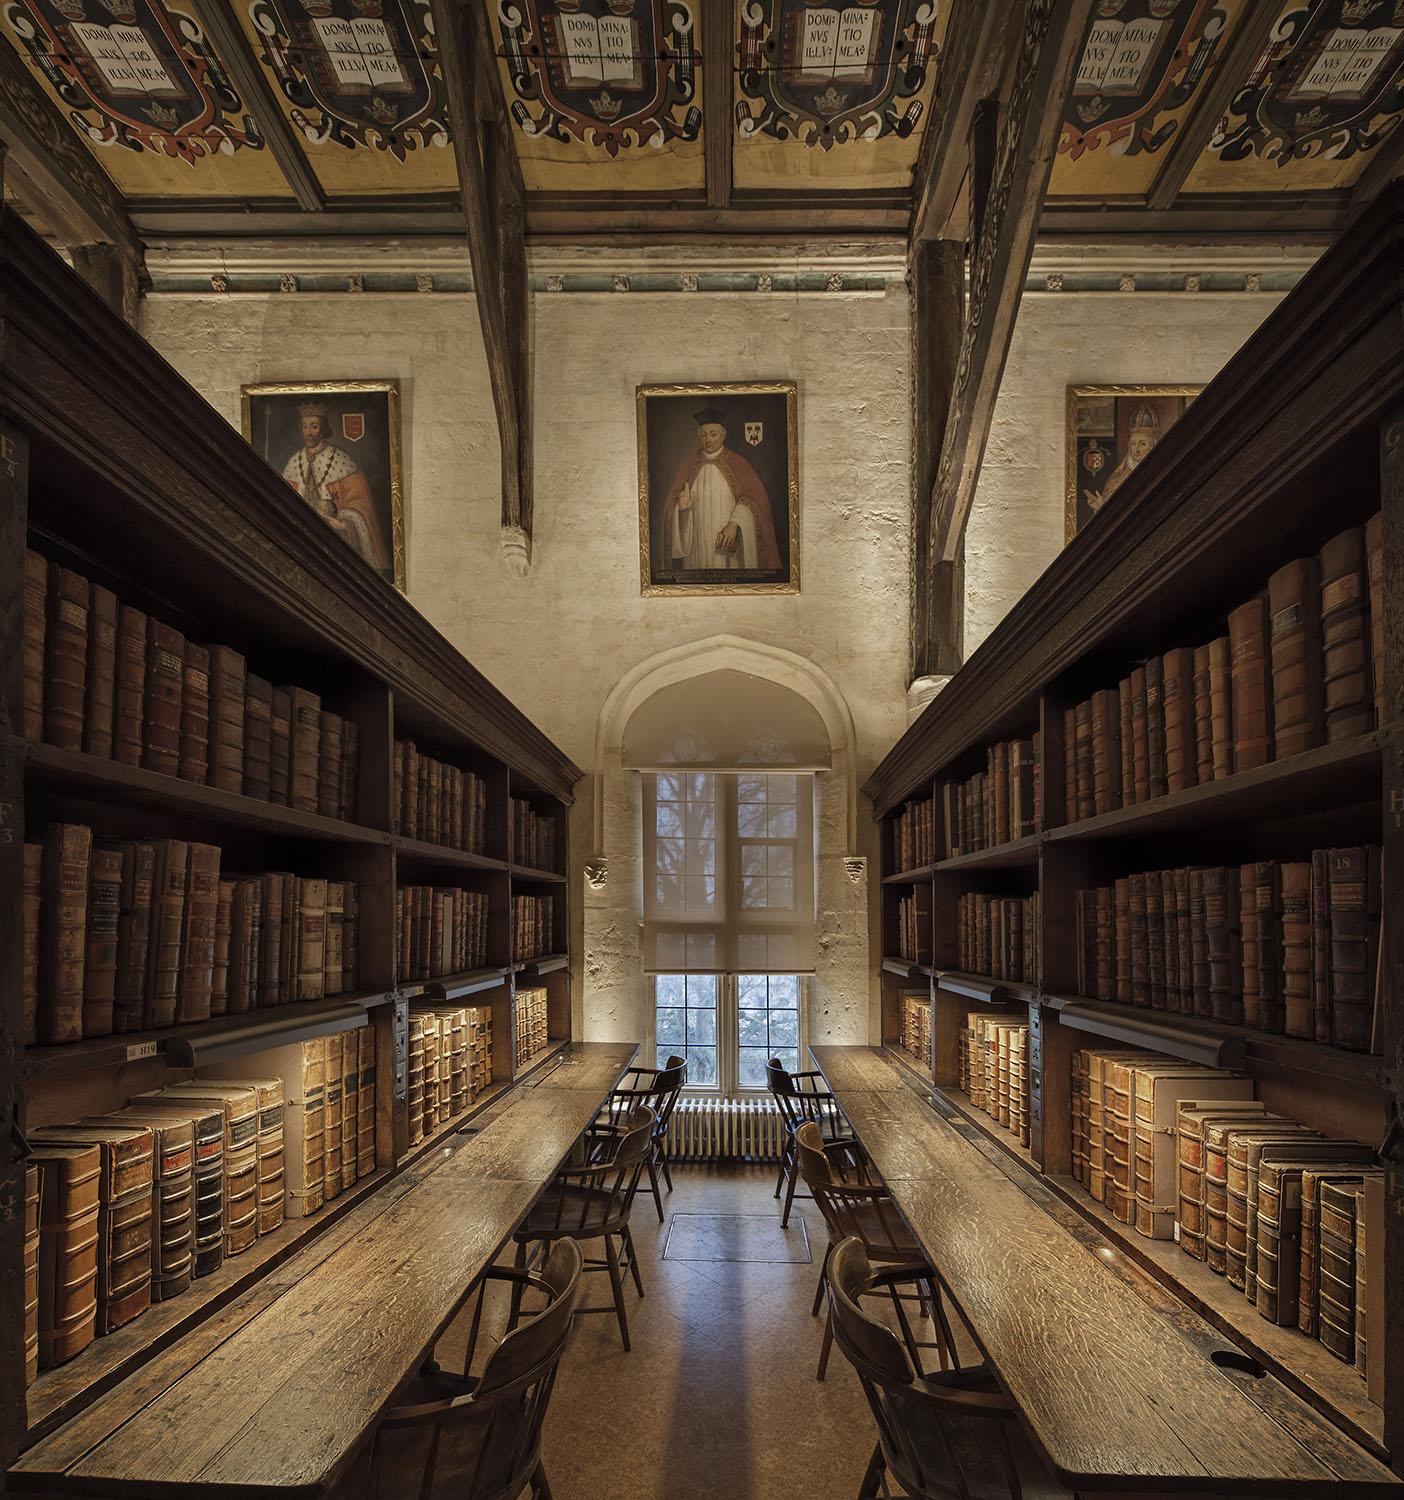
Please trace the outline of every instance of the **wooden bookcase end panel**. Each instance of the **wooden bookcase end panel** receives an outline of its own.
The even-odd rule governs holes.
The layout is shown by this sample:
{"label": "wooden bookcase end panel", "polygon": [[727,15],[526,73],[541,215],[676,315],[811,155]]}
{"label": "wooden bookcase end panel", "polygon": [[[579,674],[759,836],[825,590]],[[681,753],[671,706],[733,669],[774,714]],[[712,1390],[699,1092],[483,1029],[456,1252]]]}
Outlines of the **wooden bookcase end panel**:
{"label": "wooden bookcase end panel", "polygon": [[394,751],[393,693],[381,683],[369,679],[346,694],[344,716],[359,729],[359,761],[357,777],[355,820],[364,826],[394,832],[399,809],[392,807],[392,775]]}

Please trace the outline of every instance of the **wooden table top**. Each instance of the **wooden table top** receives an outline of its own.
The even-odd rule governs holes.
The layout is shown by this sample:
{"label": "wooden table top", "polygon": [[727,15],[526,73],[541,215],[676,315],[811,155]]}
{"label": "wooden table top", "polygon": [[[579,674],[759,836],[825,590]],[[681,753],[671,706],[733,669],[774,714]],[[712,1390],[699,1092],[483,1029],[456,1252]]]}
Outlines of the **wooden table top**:
{"label": "wooden table top", "polygon": [[[1075,1489],[1312,1496],[1404,1495],[1404,1482],[1273,1377],[1253,1378],[1212,1364],[1210,1351],[1233,1346],[1115,1250],[1095,1251],[1071,1235],[1010,1174],[1027,1175],[1011,1161],[1008,1174],[978,1151],[905,1084],[896,1066],[873,1048],[814,1046],[811,1053],[903,1213],[1061,1482]],[[884,1068],[898,1086],[854,1087],[846,1080],[875,1077]]]}
{"label": "wooden table top", "polygon": [[20,1457],[7,1475],[13,1490],[58,1495],[229,1497],[237,1495],[319,1496],[331,1485],[403,1380],[450,1322],[472,1283],[492,1262],[638,1050],[634,1044],[575,1044],[564,1056],[598,1082],[593,1088],[522,1086],[486,1128],[448,1137],[443,1147],[391,1182],[299,1254]]}

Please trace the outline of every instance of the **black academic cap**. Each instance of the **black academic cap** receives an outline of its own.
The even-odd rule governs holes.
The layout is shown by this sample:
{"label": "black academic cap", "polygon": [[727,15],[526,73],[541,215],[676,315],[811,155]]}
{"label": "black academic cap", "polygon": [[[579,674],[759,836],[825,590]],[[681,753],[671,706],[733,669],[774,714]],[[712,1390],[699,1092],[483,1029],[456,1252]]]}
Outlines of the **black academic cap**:
{"label": "black academic cap", "polygon": [[706,407],[695,412],[693,419],[699,426],[711,423],[726,426],[726,416],[718,409],[714,407]]}

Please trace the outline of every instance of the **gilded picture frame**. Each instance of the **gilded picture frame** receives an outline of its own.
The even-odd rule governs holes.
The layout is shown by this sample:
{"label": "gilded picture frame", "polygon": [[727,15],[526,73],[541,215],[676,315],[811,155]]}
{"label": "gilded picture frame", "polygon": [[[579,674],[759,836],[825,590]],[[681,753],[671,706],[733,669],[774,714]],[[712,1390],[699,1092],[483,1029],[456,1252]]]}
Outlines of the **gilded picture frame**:
{"label": "gilded picture frame", "polygon": [[1162,437],[1204,387],[1190,384],[1069,384],[1066,393],[1065,504],[1065,544],[1074,538],[1156,442]]}
{"label": "gilded picture frame", "polygon": [[798,388],[794,381],[764,381],[642,385],[636,388],[641,593],[646,596],[795,594],[800,590],[798,434]]}
{"label": "gilded picture frame", "polygon": [[[406,589],[406,568],[400,390],[398,379],[258,383],[241,387],[242,434],[303,500],[326,519],[354,552],[403,593]],[[320,433],[311,425],[320,419]]]}

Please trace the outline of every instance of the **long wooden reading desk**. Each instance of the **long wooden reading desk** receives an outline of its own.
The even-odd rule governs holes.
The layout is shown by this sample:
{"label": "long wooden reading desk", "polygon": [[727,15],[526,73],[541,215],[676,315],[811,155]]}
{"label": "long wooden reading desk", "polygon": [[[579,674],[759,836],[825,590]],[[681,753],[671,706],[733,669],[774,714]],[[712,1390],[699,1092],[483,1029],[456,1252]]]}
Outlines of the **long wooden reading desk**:
{"label": "long wooden reading desk", "polygon": [[454,1316],[472,1283],[486,1270],[632,1061],[636,1043],[584,1043],[564,1050],[559,1065],[513,1090],[481,1129],[448,1137],[442,1147],[388,1184],[314,1243],[21,1456],[6,1477],[12,1491],[57,1496],[320,1496],[332,1485],[395,1392]]}
{"label": "long wooden reading desk", "polygon": [[1091,1249],[1069,1232],[1014,1180],[1021,1169],[1011,1161],[1008,1172],[986,1158],[926,1103],[879,1050],[865,1047],[815,1046],[810,1049],[845,1114],[967,1322],[1058,1479],[1080,1493],[1326,1497],[1404,1496],[1404,1482],[1276,1379],[1215,1363],[1239,1356],[1214,1329],[1110,1247]]}

